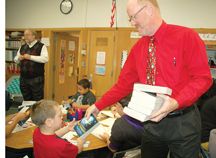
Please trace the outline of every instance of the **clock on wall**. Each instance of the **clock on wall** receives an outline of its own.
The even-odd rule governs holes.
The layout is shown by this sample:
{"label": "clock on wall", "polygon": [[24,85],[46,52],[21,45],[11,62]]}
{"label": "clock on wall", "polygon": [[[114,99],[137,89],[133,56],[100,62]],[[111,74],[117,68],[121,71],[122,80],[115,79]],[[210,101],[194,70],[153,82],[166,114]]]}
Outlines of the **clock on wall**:
{"label": "clock on wall", "polygon": [[60,11],[64,14],[68,14],[72,11],[73,7],[73,2],[70,0],[63,0],[60,4]]}

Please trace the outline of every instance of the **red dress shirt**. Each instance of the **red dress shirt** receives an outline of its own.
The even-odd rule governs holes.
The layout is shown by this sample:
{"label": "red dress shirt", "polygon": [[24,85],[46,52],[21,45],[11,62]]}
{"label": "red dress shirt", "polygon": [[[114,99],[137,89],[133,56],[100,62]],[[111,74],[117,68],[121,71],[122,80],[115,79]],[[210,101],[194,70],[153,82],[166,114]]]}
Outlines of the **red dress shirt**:
{"label": "red dress shirt", "polygon": [[[168,87],[172,89],[172,93],[171,97],[177,101],[179,105],[178,109],[181,109],[190,106],[204,93],[208,90],[212,83],[212,79],[209,66],[208,65],[207,55],[204,43],[200,38],[198,34],[193,30],[185,27],[167,24],[164,21],[155,34],[156,56],[156,69],[155,86],[161,86]],[[146,73],[148,46],[150,37],[144,36],[133,46],[126,62],[121,72],[118,80],[116,84],[107,92],[103,96],[100,100],[95,103],[96,107],[100,110],[118,101],[132,92],[134,83],[141,83],[146,84]],[[143,102],[143,106],[145,106],[145,100],[140,100],[140,102]]]}

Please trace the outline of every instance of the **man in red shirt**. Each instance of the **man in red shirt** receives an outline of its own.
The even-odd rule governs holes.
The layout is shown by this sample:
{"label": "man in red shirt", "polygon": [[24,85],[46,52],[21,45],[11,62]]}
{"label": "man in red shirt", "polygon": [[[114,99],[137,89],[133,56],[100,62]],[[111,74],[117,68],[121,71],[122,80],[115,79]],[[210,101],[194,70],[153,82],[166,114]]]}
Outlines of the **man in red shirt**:
{"label": "man in red shirt", "polygon": [[[136,27],[139,33],[142,37],[132,48],[130,53],[117,82],[109,91],[104,94],[102,98],[89,108],[86,113],[87,119],[91,113],[96,113],[100,110],[118,101],[125,96],[132,92],[134,83],[138,82],[140,83],[168,87],[172,89],[172,96],[162,96],[165,100],[161,109],[151,115],[151,120],[144,123],[144,130],[142,138],[142,158],[149,158],[166,157],[169,149],[172,158],[198,158],[200,142],[200,117],[196,107],[193,104],[200,96],[208,90],[212,83],[212,79],[207,59],[207,55],[204,44],[197,33],[191,29],[185,27],[167,24],[161,18],[159,6],[156,0],[129,0],[127,6],[127,11],[131,24]],[[145,107],[145,100],[140,100],[143,104]]]}

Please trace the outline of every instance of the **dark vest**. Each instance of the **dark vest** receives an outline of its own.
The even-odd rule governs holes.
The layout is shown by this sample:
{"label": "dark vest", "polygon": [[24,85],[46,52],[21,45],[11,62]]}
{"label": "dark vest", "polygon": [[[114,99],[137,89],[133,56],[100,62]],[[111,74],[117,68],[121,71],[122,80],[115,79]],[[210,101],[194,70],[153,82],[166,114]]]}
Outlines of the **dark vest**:
{"label": "dark vest", "polygon": [[[21,77],[26,78],[33,78],[41,76],[44,76],[44,63],[40,63],[25,59],[20,62]],[[20,54],[22,55],[27,54],[36,56],[40,56],[42,48],[44,44],[38,41],[34,46],[30,48],[27,44],[22,45],[20,49]]]}

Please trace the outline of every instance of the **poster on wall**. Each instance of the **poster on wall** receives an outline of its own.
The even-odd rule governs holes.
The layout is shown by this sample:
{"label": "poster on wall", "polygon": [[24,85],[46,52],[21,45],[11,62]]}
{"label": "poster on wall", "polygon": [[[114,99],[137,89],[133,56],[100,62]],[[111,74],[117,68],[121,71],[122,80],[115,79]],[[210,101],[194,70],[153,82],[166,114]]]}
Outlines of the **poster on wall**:
{"label": "poster on wall", "polygon": [[59,67],[60,65],[59,72],[59,84],[63,84],[65,81],[65,62],[66,48],[66,40],[61,40],[60,49],[60,62]]}
{"label": "poster on wall", "polygon": [[95,68],[95,74],[100,75],[105,75],[105,68],[106,70],[105,66],[96,65]]}
{"label": "poster on wall", "polygon": [[71,51],[75,51],[75,41],[69,41],[69,43],[68,48],[69,46],[68,50]]}
{"label": "poster on wall", "polygon": [[100,51],[97,52],[96,60],[96,64],[105,64],[106,54],[106,52]]}

